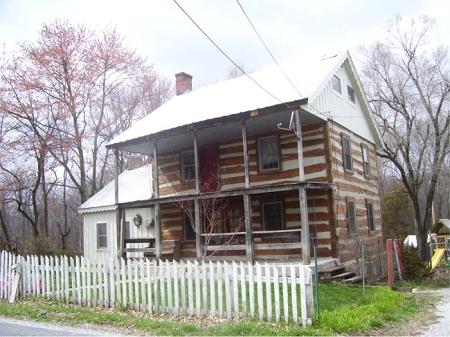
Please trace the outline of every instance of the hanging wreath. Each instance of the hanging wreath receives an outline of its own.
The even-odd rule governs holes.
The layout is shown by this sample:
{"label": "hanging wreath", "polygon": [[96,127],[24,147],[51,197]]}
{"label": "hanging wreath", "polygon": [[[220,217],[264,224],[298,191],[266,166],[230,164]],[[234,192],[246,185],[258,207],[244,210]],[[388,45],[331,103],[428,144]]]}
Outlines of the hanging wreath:
{"label": "hanging wreath", "polygon": [[142,223],[142,216],[138,214],[135,214],[137,215],[133,218],[133,222],[135,226],[140,227]]}

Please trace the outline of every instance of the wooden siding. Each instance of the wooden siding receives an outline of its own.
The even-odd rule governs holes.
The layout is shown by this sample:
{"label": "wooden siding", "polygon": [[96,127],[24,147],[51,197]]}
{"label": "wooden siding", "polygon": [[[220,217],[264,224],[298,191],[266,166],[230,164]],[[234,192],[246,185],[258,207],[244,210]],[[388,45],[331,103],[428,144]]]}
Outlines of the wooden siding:
{"label": "wooden siding", "polygon": [[[363,240],[366,248],[366,253],[369,258],[375,259],[382,244],[381,213],[378,180],[377,156],[375,146],[352,132],[336,123],[330,121],[328,124],[329,144],[329,148],[331,160],[331,166],[332,180],[335,187],[333,194],[333,206],[335,215],[335,219],[337,242],[337,254],[343,262],[355,260],[361,255],[361,240]],[[342,135],[348,136],[351,140],[351,149],[353,164],[353,169],[350,174],[344,170],[342,155]],[[356,216],[356,224],[357,230],[355,234],[349,233],[347,218],[347,209],[346,198],[353,198],[355,202]],[[364,176],[361,143],[369,149],[371,175],[370,180]],[[370,202],[374,205],[375,227],[375,232],[370,232],[368,222],[366,202]]]}

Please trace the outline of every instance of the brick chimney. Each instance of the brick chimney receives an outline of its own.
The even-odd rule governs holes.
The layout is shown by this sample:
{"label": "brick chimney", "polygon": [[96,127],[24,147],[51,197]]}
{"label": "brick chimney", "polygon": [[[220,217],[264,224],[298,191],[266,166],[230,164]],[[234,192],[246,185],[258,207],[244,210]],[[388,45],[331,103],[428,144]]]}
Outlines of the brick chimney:
{"label": "brick chimney", "polygon": [[176,95],[181,95],[192,90],[192,76],[184,72],[180,72],[180,73],[175,74],[176,82]]}

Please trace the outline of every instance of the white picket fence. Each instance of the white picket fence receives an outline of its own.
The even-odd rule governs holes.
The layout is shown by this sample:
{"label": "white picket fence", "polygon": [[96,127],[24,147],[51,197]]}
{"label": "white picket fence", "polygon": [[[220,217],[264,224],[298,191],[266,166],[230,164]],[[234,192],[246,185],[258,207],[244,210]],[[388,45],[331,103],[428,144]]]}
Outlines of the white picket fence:
{"label": "white picket fence", "polygon": [[19,256],[2,250],[0,257],[0,300],[9,298],[15,273],[21,272],[20,293],[22,297],[35,296],[91,307],[99,306],[129,308],[142,311],[197,316],[209,315],[229,318],[238,317],[252,317],[260,320],[293,322],[305,325],[311,324],[314,313],[312,283],[312,269],[301,264],[258,264],[215,262],[185,262],[142,260],[128,260],[113,258],[93,261],[83,257]]}

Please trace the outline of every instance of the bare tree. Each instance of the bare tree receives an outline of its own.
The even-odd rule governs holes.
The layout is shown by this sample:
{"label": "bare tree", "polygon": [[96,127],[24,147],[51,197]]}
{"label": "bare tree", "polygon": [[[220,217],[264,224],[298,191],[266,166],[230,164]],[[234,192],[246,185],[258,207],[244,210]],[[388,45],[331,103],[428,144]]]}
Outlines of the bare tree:
{"label": "bare tree", "polygon": [[[450,121],[449,106],[450,90],[448,56],[447,49],[440,47],[432,48],[428,41],[434,22],[425,16],[407,25],[399,18],[390,26],[388,38],[383,42],[377,42],[363,49],[364,59],[364,73],[365,87],[382,132],[384,147],[381,157],[388,159],[395,168],[412,202],[415,224],[417,228],[419,250],[421,259],[428,259],[427,234],[431,223],[432,205],[436,190],[436,186],[445,160],[449,154],[450,134],[449,129]],[[421,190],[424,196],[423,204],[420,197]]]}

